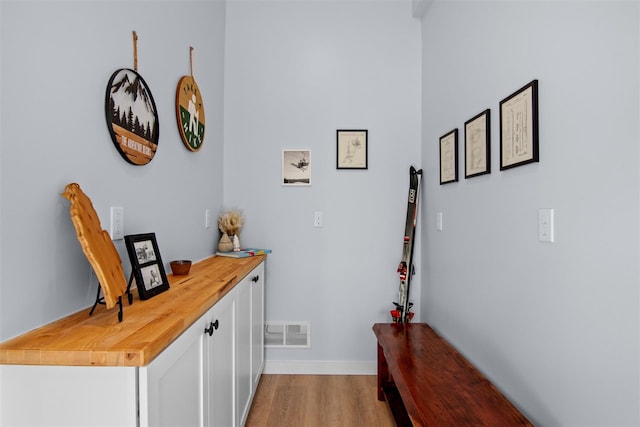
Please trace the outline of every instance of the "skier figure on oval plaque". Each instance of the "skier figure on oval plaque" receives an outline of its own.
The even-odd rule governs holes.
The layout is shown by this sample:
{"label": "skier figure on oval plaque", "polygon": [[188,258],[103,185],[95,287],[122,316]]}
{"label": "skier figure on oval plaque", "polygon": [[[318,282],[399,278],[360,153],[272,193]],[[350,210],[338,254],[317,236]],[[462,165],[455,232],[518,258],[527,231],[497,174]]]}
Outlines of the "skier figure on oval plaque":
{"label": "skier figure on oval plaque", "polygon": [[[193,76],[193,71],[190,76],[183,76],[178,83],[176,94],[176,111],[177,121],[181,137],[186,147],[192,152],[199,151],[204,140],[205,126],[205,120],[204,107],[201,92]],[[190,47],[190,55],[192,55],[193,47]],[[190,61],[192,65],[192,57]]]}

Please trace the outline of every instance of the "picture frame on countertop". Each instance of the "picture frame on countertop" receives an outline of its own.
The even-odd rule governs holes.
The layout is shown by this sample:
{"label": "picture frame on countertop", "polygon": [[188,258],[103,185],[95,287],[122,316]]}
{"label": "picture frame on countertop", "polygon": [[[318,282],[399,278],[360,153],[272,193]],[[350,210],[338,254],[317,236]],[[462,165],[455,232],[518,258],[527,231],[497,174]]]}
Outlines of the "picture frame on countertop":
{"label": "picture frame on countertop", "polygon": [[282,149],[282,173],[281,184],[284,186],[311,186],[311,153],[309,149]]}
{"label": "picture frame on countertop", "polygon": [[135,280],[139,296],[141,300],[146,300],[169,289],[169,285],[156,240],[155,233],[145,233],[125,236],[125,243],[130,260],[132,269],[132,279]]}
{"label": "picture frame on countertop", "polygon": [[336,147],[336,169],[368,169],[368,130],[337,130]]}
{"label": "picture frame on countertop", "polygon": [[440,185],[459,181],[458,180],[458,130],[457,128],[440,137],[439,141],[440,161]]}
{"label": "picture frame on countertop", "polygon": [[490,109],[487,109],[465,122],[465,179],[491,173],[490,148]]}
{"label": "picture frame on countertop", "polygon": [[500,102],[500,170],[503,170],[539,161],[538,118],[538,80],[533,80]]}

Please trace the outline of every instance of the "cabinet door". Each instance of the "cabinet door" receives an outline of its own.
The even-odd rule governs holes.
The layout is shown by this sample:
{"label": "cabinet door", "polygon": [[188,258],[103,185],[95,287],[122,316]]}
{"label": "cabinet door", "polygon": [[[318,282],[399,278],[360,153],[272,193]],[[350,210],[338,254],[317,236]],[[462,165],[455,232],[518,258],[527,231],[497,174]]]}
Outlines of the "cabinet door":
{"label": "cabinet door", "polygon": [[234,370],[235,299],[236,295],[236,287],[213,306],[207,314],[209,325],[214,327],[211,335],[206,335],[204,341],[205,350],[204,354],[205,372],[204,392],[205,412],[205,426],[218,427],[231,427],[235,425]]}
{"label": "cabinet door", "polygon": [[238,409],[236,425],[240,426],[244,425],[262,369],[264,354],[264,304],[263,300],[264,264],[262,263],[257,267],[237,285],[236,332],[236,402]]}
{"label": "cabinet door", "polygon": [[203,426],[203,390],[202,386],[203,370],[203,346],[205,319],[204,317],[197,321],[179,337],[147,366],[140,368],[140,426]]}
{"label": "cabinet door", "polygon": [[264,367],[264,301],[265,271],[264,262],[257,266],[249,276],[251,281],[251,338],[252,342],[251,347],[251,364],[252,386],[253,390],[255,391]]}
{"label": "cabinet door", "polygon": [[251,285],[250,278],[253,274],[252,272],[237,285],[237,288],[236,331],[236,401],[238,410],[236,424],[241,427],[248,413],[252,389],[251,360],[251,333],[252,329],[251,318]]}

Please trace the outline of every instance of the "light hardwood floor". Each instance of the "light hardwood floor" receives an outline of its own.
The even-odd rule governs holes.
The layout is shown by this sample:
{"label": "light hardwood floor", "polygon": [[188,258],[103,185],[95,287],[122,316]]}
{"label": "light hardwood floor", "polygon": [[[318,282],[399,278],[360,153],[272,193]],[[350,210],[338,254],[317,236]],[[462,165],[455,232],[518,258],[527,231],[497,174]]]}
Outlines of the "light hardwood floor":
{"label": "light hardwood floor", "polygon": [[337,376],[333,375],[262,375],[245,426],[250,427],[352,427],[365,426],[394,427],[395,423],[386,402],[377,401],[376,376],[360,375]]}

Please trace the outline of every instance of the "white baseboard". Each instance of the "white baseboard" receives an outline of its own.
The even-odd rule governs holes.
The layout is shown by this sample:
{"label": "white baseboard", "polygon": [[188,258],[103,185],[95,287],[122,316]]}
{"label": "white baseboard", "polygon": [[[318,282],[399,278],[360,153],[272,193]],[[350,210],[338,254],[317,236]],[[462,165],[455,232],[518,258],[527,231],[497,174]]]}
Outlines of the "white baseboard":
{"label": "white baseboard", "polygon": [[359,362],[349,361],[313,361],[269,360],[265,360],[264,374],[286,374],[329,375],[377,375],[377,363],[374,361],[363,361]]}

